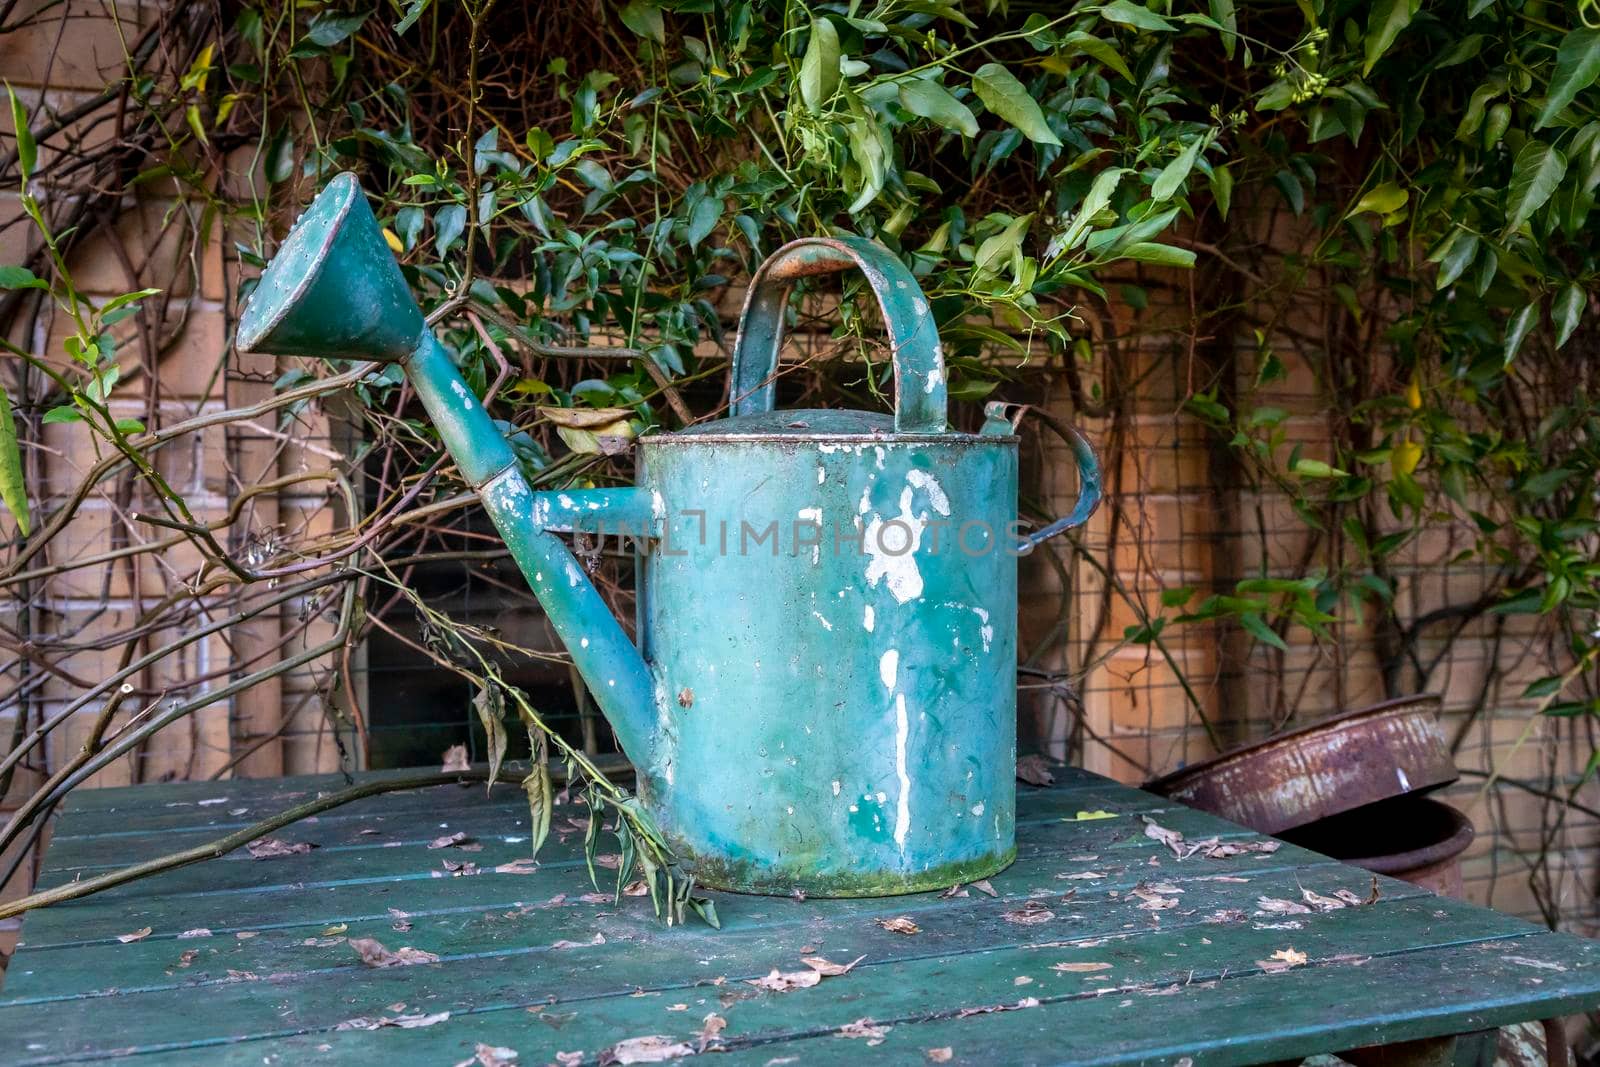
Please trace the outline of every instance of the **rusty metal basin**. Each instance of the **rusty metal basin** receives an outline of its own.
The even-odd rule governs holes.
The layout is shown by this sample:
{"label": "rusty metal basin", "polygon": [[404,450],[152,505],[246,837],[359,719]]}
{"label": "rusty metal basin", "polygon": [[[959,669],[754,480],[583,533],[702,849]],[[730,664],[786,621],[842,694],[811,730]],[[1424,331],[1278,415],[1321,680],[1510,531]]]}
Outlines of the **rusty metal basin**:
{"label": "rusty metal basin", "polygon": [[1433,798],[1412,796],[1391,799],[1369,807],[1341,814],[1282,834],[1285,840],[1355,866],[1417,884],[1439,895],[1463,897],[1461,854],[1471,845],[1476,832],[1466,814]]}
{"label": "rusty metal basin", "polygon": [[1227,818],[1263,833],[1273,834],[1393,797],[1429,791],[1455,781],[1458,775],[1438,722],[1439,696],[1430,694],[1395,699],[1343,714],[1220,755],[1148,782],[1146,789]]}

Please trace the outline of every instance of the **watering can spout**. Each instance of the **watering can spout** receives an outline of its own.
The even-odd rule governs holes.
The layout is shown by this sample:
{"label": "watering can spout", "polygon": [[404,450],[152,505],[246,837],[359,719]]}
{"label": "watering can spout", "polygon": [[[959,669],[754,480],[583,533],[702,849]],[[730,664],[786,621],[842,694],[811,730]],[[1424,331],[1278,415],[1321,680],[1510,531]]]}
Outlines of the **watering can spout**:
{"label": "watering can spout", "polygon": [[557,533],[572,530],[649,535],[655,521],[646,490],[627,488],[550,493],[533,491],[512,450],[423,319],[353,174],[336,176],[307,209],[260,280],[243,313],[237,336],[240,351],[400,363],[465,480],[474,488],[615,733],[625,754],[646,778],[657,761],[655,732],[657,693],[651,670]]}

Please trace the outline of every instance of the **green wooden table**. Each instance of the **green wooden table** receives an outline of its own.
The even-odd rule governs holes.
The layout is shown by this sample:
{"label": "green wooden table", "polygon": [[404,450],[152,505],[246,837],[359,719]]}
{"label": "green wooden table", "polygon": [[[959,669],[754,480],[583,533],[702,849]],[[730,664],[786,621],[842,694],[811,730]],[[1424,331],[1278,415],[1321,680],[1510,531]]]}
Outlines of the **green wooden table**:
{"label": "green wooden table", "polygon": [[[718,1064],[893,1062],[1253,1063],[1449,1034],[1590,1010],[1600,1004],[1600,946],[1382,878],[1371,903],[1372,876],[1297,848],[1185,857],[1147,834],[1146,816],[1193,843],[1215,836],[1223,846],[1263,840],[1239,827],[1086,773],[1069,771],[1055,788],[1024,790],[1019,802],[1019,861],[985,891],[854,901],[719,897],[723,929],[660,926],[646,898],[596,899],[585,875],[580,832],[551,842],[540,864],[494,870],[526,856],[526,814],[519,789],[451,786],[369,799],[281,832],[280,840],[316,844],[312,852],[258,860],[243,852],[28,916],[0,996],[0,1059],[9,1064],[74,1062],[118,1054],[166,1064],[462,1063],[481,1045],[517,1050],[520,1064],[594,1062],[623,1041],[655,1035],[697,1049],[710,1028]],[[114,789],[75,796],[46,856],[46,887],[206,840],[343,783],[331,777]],[[806,955],[857,966],[809,987],[774,993],[748,983],[772,972],[806,972]],[[349,943],[360,937],[437,954],[437,963],[366,966]],[[1346,905],[1335,910],[1281,913],[1308,892]],[[428,846],[460,831],[478,851]]]}

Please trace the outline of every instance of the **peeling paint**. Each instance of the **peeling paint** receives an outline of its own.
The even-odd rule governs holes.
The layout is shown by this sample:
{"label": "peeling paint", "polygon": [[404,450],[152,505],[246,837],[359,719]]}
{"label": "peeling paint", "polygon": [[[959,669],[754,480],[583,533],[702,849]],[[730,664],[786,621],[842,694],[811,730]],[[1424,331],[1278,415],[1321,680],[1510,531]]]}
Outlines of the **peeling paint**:
{"label": "peeling paint", "polygon": [[879,661],[879,672],[881,680],[886,689],[893,690],[897,683],[899,653],[897,649],[891,648],[884,652]]}
{"label": "peeling paint", "polygon": [[873,606],[869,604],[864,607],[863,628],[869,633],[874,631],[875,627],[875,614]]}

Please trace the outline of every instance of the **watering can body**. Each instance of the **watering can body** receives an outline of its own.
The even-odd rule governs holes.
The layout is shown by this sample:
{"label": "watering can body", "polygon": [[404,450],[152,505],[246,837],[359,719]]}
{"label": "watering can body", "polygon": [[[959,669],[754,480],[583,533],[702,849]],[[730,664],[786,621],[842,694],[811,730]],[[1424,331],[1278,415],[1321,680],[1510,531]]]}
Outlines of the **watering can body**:
{"label": "watering can body", "polygon": [[[446,353],[423,324],[353,178],[341,175],[307,211],[266,273],[240,324],[241,349],[400,361],[461,470],[474,486],[639,774],[639,792],[679,858],[703,885],[740,891],[825,896],[880,895],[938,888],[995,874],[1014,858],[1015,691],[1017,578],[1017,442],[1007,422],[991,419],[979,435],[947,432],[942,354],[930,311],[912,275],[883,247],[856,238],[797,241],[776,253],[754,276],[735,348],[730,418],[640,439],[635,487],[536,493]],[[889,327],[896,388],[894,416],[852,411],[773,411],[773,386],[789,289],[796,278],[850,268],[864,272]],[[558,534],[572,530],[628,538],[638,551],[637,643],[623,632]],[[1085,519],[1098,499],[1098,473],[1086,445],[1079,452],[1082,497],[1067,526]]]}

